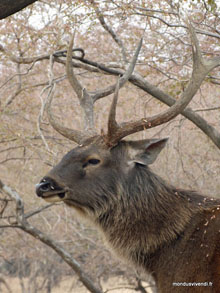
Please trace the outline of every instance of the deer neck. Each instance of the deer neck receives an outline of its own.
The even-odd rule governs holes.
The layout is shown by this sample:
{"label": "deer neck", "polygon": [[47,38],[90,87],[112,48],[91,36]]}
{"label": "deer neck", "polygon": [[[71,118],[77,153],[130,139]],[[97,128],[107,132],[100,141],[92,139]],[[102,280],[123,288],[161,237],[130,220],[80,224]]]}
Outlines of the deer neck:
{"label": "deer neck", "polygon": [[106,240],[116,253],[127,259],[130,258],[140,250],[143,254],[151,254],[166,244],[170,243],[181,235],[185,228],[192,218],[202,208],[197,203],[204,198],[200,195],[192,193],[182,190],[178,190],[168,185],[159,177],[151,172],[149,169],[139,171],[142,173],[136,175],[131,184],[127,182],[126,185],[120,188],[120,194],[117,195],[120,199],[104,214],[99,218],[100,226]]}

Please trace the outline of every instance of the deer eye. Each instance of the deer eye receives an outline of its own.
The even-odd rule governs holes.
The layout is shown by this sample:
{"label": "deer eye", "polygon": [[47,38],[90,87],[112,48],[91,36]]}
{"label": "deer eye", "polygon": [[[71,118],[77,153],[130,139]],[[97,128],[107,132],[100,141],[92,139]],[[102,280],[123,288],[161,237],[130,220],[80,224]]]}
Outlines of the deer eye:
{"label": "deer eye", "polygon": [[87,161],[89,162],[87,163],[94,165],[98,164],[100,161],[99,159],[91,159]]}
{"label": "deer eye", "polygon": [[89,159],[88,161],[84,163],[82,167],[84,168],[88,166],[89,165],[96,165],[101,161],[98,159]]}

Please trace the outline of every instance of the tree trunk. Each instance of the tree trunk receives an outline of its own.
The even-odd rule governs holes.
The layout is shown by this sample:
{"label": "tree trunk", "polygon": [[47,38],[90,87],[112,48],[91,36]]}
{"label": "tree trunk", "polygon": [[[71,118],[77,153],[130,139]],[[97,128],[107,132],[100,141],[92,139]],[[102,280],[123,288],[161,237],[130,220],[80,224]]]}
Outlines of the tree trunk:
{"label": "tree trunk", "polygon": [[0,19],[3,19],[21,10],[27,6],[37,1],[35,0],[15,0],[17,1],[11,0],[1,0],[0,3]]}

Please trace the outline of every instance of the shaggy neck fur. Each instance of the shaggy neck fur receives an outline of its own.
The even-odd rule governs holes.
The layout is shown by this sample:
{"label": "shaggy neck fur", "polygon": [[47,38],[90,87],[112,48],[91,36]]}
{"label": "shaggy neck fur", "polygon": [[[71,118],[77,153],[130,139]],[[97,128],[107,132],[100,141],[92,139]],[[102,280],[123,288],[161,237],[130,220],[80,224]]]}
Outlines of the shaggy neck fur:
{"label": "shaggy neck fur", "polygon": [[142,266],[144,261],[144,256],[146,257],[152,254],[165,245],[169,245],[174,239],[177,239],[195,214],[201,212],[206,207],[213,205],[213,201],[191,191],[180,190],[168,185],[159,177],[153,173],[145,166],[137,165],[130,175],[132,180],[123,181],[123,177],[120,181],[122,185],[118,187],[118,194],[111,203],[111,207],[106,212],[99,216],[98,222],[102,230],[107,241],[116,253],[125,258],[137,263]]}

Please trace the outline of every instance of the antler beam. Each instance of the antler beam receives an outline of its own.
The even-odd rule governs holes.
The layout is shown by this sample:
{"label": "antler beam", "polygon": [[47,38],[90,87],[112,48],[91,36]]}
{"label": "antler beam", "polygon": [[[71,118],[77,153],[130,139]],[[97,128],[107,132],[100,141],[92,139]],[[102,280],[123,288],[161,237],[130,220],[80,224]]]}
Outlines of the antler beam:
{"label": "antler beam", "polygon": [[48,97],[47,106],[47,113],[49,121],[49,122],[54,129],[59,133],[65,137],[79,144],[79,145],[83,144],[84,141],[89,138],[89,135],[86,135],[84,132],[73,129],[68,128],[61,125],[55,120],[53,115],[51,111],[51,104],[53,99],[54,93],[54,88],[52,85],[52,89],[51,87]]}
{"label": "antler beam", "polygon": [[89,138],[97,135],[94,130],[93,113],[93,100],[91,96],[87,91],[81,84],[77,79],[74,73],[72,66],[72,51],[74,35],[71,39],[67,52],[66,69],[67,76],[70,83],[80,102],[80,104],[84,112],[84,131],[80,131],[75,129],[71,129],[63,126],[58,123],[54,118],[51,111],[51,105],[53,97],[54,90],[53,89],[53,84],[49,96],[47,110],[49,121],[53,128],[62,135],[67,138],[75,142],[80,145],[85,143]]}
{"label": "antler beam", "polygon": [[[179,100],[175,101],[177,102],[167,110],[157,115],[149,117],[143,118],[137,121],[132,121],[119,124],[119,125],[114,121],[114,131],[115,132],[111,131],[111,136],[108,137],[110,145],[115,145],[118,141],[127,136],[134,133],[154,127],[162,124],[167,122],[175,117],[182,112],[192,99],[196,93],[204,79],[211,70],[220,65],[220,58],[214,58],[206,60],[202,56],[199,46],[198,40],[195,32],[190,22],[188,26],[191,38],[193,59],[193,68],[192,75],[189,81],[188,85],[185,90],[182,94]],[[115,103],[113,107],[116,107]]]}

